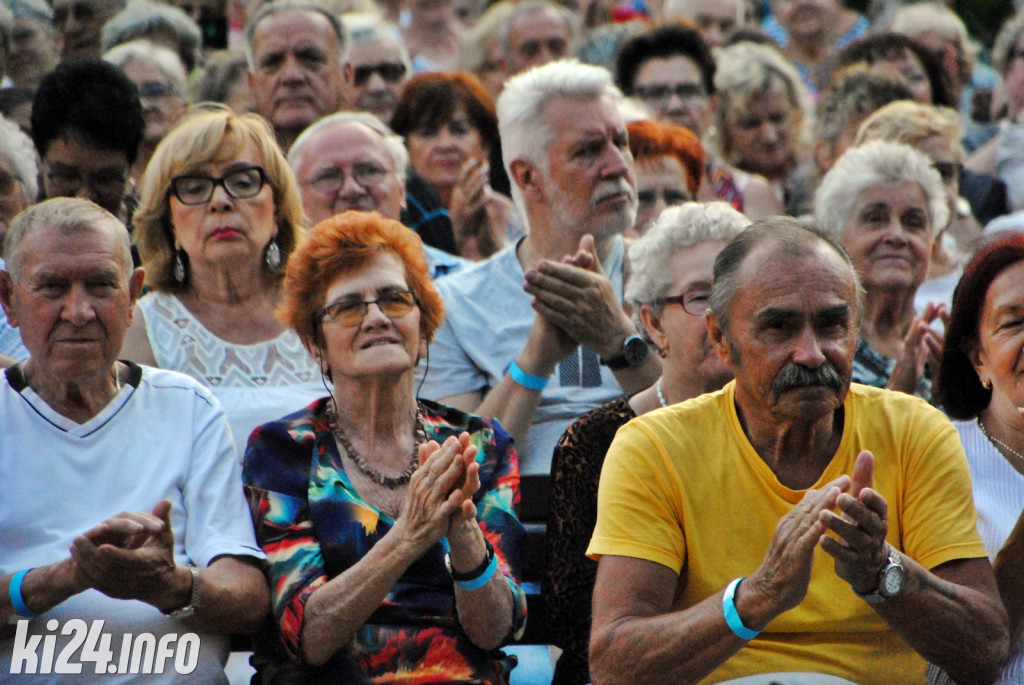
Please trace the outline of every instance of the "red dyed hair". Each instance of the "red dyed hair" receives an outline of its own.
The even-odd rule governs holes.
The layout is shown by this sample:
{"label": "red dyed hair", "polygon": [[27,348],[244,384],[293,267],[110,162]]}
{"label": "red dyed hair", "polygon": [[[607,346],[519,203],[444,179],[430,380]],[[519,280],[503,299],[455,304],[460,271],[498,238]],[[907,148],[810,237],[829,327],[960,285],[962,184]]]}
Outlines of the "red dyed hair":
{"label": "red dyed hair", "polygon": [[998,234],[979,248],[966,267],[955,291],[949,325],[946,330],[943,353],[934,387],[934,399],[953,418],[964,420],[976,417],[990,403],[992,389],[983,387],[971,361],[971,353],[979,343],[981,316],[989,289],[994,280],[1007,269],[1024,260],[1024,233],[1015,232],[1008,234]]}
{"label": "red dyed hair", "polygon": [[671,156],[678,160],[686,172],[688,189],[693,193],[697,192],[703,172],[705,152],[699,138],[689,129],[681,125],[661,123],[651,120],[643,120],[627,123],[629,145],[634,158],[638,163],[647,160],[654,160],[664,156]]}
{"label": "red dyed hair", "polygon": [[326,291],[339,276],[365,265],[380,254],[392,254],[401,261],[405,269],[408,287],[415,294],[421,312],[420,329],[425,340],[430,343],[444,316],[444,303],[431,280],[420,237],[404,225],[377,213],[352,210],[337,214],[316,224],[288,261],[284,281],[284,298],[278,310],[279,319],[294,330],[305,344],[311,347],[319,344],[321,311],[325,305]]}

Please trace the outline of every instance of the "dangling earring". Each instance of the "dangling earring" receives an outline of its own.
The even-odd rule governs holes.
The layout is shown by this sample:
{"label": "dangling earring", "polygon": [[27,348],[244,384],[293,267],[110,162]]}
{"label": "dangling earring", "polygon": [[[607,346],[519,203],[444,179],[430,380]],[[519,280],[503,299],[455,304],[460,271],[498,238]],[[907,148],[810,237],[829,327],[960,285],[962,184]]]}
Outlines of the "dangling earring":
{"label": "dangling earring", "polygon": [[185,251],[179,247],[175,250],[175,259],[173,272],[174,280],[179,284],[184,284],[186,275],[186,269],[184,261]]}
{"label": "dangling earring", "polygon": [[272,270],[278,269],[281,265],[282,260],[280,250],[275,238],[272,238],[266,250],[265,260],[268,267]]}

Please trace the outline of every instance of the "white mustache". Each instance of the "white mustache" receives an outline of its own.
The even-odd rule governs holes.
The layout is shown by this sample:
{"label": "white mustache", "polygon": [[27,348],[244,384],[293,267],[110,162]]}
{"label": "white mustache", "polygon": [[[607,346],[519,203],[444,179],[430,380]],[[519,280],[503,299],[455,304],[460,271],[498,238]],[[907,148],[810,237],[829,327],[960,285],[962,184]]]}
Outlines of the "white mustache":
{"label": "white mustache", "polygon": [[596,203],[613,196],[624,193],[628,194],[630,202],[636,202],[636,190],[624,180],[607,182],[597,187],[594,193],[593,200]]}

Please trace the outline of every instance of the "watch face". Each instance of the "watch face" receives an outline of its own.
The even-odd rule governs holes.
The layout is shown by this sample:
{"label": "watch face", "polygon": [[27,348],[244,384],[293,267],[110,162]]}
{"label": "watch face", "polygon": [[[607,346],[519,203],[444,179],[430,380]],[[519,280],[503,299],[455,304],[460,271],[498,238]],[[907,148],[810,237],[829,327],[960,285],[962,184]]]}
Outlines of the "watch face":
{"label": "watch face", "polygon": [[625,341],[624,354],[627,362],[632,366],[637,366],[645,360],[648,352],[648,345],[638,336],[633,336]]}
{"label": "watch face", "polygon": [[901,591],[903,583],[903,569],[897,566],[892,566],[886,570],[883,576],[881,586],[881,593],[887,596],[893,596],[897,594]]}

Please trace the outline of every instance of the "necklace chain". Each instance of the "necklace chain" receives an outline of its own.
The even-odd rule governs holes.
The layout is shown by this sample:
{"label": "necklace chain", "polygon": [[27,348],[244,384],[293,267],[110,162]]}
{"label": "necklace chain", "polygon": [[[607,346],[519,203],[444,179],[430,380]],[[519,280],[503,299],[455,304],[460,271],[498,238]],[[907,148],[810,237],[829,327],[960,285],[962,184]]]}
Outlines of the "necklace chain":
{"label": "necklace chain", "polygon": [[1024,464],[1024,455],[1017,451],[1001,440],[989,434],[980,418],[979,418],[977,422],[981,431],[989,441],[999,447],[1001,447],[1020,460]]}
{"label": "necklace chain", "polygon": [[357,452],[339,425],[336,409],[333,400],[326,407],[326,418],[333,435],[361,472],[374,482],[389,489],[394,489],[408,482],[419,465],[418,452],[419,445],[426,443],[427,439],[423,418],[422,410],[417,402],[416,423],[414,434],[414,444],[409,464],[403,472],[396,476],[386,476],[367,462],[365,458]]}
{"label": "necklace chain", "polygon": [[663,391],[663,376],[658,379],[656,386],[656,390],[659,401],[662,407],[668,407],[669,405]]}

